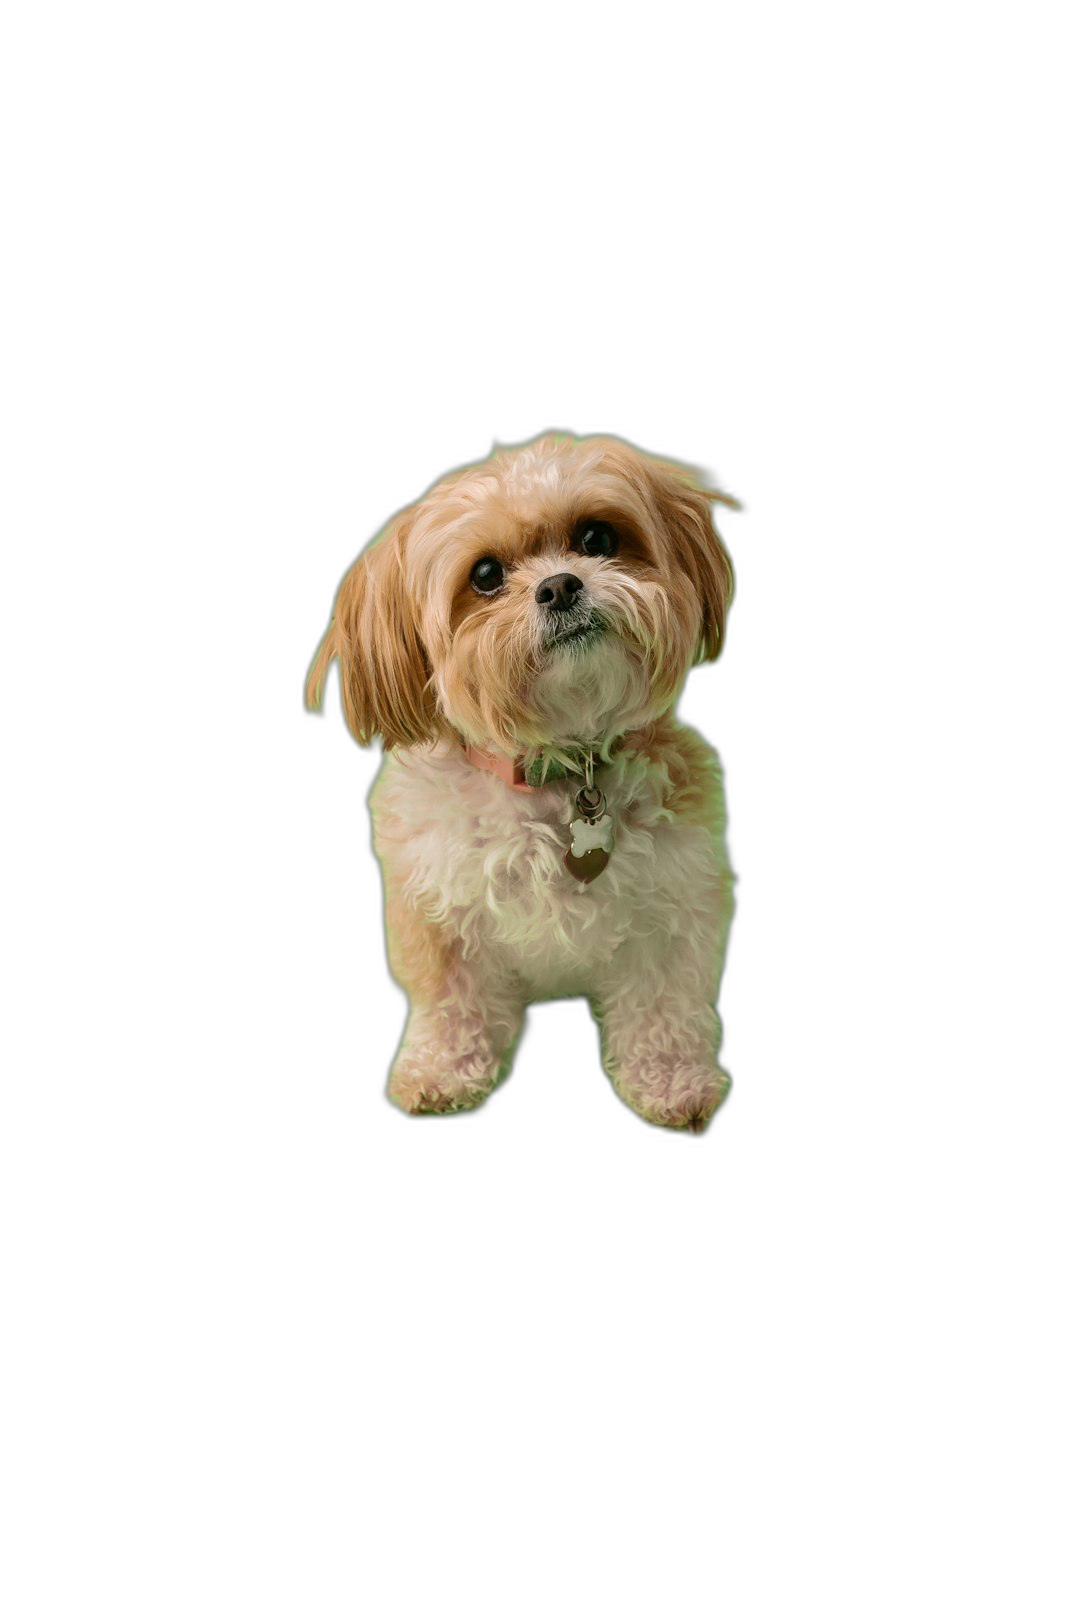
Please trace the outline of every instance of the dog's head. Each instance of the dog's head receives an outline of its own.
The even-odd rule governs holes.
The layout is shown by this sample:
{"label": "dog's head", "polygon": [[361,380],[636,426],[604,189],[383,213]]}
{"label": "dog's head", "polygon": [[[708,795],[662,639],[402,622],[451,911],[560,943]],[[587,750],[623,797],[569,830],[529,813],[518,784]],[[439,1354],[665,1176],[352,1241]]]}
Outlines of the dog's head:
{"label": "dog's head", "polygon": [[654,459],[613,438],[546,435],[517,449],[496,449],[488,460],[448,476],[404,512],[362,553],[339,587],[333,618],[308,676],[307,704],[318,707],[329,662],[340,659],[346,721],[362,743],[381,733],[386,745],[413,745],[455,734],[485,748],[512,754],[612,739],[668,710],[693,663],[719,655],[733,582],[730,560],[712,525],[710,501],[730,499],[706,488],[687,468]]}

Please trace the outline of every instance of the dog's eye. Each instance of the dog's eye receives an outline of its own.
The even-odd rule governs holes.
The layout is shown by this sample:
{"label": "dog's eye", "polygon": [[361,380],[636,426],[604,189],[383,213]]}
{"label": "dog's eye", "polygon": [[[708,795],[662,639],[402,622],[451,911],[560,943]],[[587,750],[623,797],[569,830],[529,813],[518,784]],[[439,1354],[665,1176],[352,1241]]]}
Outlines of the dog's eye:
{"label": "dog's eye", "polygon": [[506,578],[502,564],[494,557],[484,557],[475,563],[470,574],[470,582],[473,589],[481,595],[491,595],[501,589]]}
{"label": "dog's eye", "polygon": [[618,537],[610,524],[603,521],[588,519],[579,526],[575,535],[574,546],[585,555],[597,557],[609,557],[618,551]]}

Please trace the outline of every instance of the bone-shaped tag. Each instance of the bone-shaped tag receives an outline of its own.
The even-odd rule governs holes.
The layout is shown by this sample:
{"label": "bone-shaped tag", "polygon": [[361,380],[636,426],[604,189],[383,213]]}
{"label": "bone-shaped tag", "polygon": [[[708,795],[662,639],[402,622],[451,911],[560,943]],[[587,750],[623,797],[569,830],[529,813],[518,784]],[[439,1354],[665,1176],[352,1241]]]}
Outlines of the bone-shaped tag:
{"label": "bone-shaped tag", "polygon": [[613,823],[610,814],[604,813],[595,822],[579,818],[573,821],[570,828],[572,837],[571,854],[576,858],[581,858],[586,854],[595,850],[601,850],[609,854],[613,847]]}

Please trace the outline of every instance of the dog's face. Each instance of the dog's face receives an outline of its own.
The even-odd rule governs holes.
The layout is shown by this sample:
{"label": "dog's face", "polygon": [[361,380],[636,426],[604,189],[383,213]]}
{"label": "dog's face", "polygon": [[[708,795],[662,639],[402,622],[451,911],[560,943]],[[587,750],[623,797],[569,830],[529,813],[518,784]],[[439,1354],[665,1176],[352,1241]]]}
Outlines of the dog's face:
{"label": "dog's face", "polygon": [[307,696],[317,706],[328,662],[340,657],[346,718],[361,742],[380,732],[387,744],[417,744],[454,732],[481,746],[512,754],[606,740],[646,723],[670,707],[692,663],[719,655],[732,585],[731,564],[712,526],[710,500],[726,497],[701,488],[689,471],[651,459],[616,439],[545,437],[449,476],[405,512],[362,554],[339,588],[334,618],[311,671]]}

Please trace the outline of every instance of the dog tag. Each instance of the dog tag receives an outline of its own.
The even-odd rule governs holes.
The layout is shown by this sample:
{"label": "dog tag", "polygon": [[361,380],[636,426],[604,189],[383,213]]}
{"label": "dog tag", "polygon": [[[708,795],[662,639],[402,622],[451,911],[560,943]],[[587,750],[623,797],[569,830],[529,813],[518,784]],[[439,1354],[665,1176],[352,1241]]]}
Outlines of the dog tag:
{"label": "dog tag", "polygon": [[612,818],[607,812],[604,794],[595,786],[586,786],[579,791],[576,798],[577,817],[570,823],[571,845],[565,854],[565,864],[570,873],[583,883],[592,882],[607,866],[614,843],[614,830]]}

